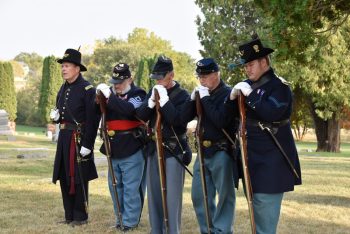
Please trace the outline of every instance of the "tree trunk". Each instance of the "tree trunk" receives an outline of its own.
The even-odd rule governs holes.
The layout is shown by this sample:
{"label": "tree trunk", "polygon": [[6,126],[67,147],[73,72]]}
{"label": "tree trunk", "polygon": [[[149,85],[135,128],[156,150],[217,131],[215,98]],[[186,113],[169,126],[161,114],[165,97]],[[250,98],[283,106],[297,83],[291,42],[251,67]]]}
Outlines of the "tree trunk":
{"label": "tree trunk", "polygon": [[311,106],[311,112],[315,127],[315,132],[317,140],[317,147],[316,151],[319,152],[340,152],[340,120],[335,118],[335,114],[333,114],[331,119],[325,120],[322,119],[316,114],[314,105],[312,103]]}

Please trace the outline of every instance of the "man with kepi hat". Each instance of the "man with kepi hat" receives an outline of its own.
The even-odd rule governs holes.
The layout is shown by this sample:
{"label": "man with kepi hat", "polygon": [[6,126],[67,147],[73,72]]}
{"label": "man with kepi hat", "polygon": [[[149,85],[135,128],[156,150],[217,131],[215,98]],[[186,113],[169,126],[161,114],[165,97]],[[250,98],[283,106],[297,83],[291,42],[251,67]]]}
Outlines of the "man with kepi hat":
{"label": "man with kepi hat", "polygon": [[250,175],[253,193],[253,207],[257,234],[271,234],[276,233],[280,212],[282,200],[284,192],[293,191],[295,185],[301,184],[301,173],[298,155],[291,130],[290,119],[292,108],[293,99],[291,90],[288,84],[284,79],[277,76],[271,66],[271,62],[269,56],[274,50],[263,46],[262,42],[258,38],[239,46],[239,50],[248,79],[238,83],[234,86],[230,95],[231,109],[238,110],[237,96],[242,93],[245,97],[248,162],[248,167]]}
{"label": "man with kepi hat", "polygon": [[65,81],[58,93],[56,100],[56,108],[51,110],[50,117],[53,122],[60,124],[60,130],[57,145],[57,149],[54,163],[53,178],[53,183],[60,179],[60,184],[65,214],[65,219],[61,223],[73,225],[79,225],[86,224],[88,219],[88,181],[97,178],[97,173],[94,161],[93,149],[98,127],[98,116],[96,115],[92,104],[95,98],[95,90],[91,84],[83,78],[81,72],[86,71],[86,67],[81,62],[81,53],[74,49],[67,49],[64,54],[63,58],[57,60],[61,65],[62,76]]}
{"label": "man with kepi hat", "polygon": [[[155,80],[156,84],[149,92],[143,104],[137,109],[137,113],[144,121],[148,121],[150,127],[153,133],[156,131],[155,124],[157,115],[155,105],[155,90],[157,90],[160,97],[159,101],[161,116],[161,128],[163,140],[165,162],[166,194],[166,200],[168,220],[168,234],[176,234],[180,233],[181,227],[182,197],[184,182],[184,164],[189,165],[191,154],[187,141],[186,130],[187,124],[189,120],[184,119],[183,109],[185,101],[189,98],[189,94],[182,88],[178,82],[174,81],[174,72],[172,60],[164,56],[159,56],[150,76],[150,78]],[[155,141],[151,140],[147,146],[148,153],[147,164],[147,190],[149,217],[151,229],[150,233],[155,234],[166,233],[166,228],[163,215],[163,209],[161,191],[160,179]]]}
{"label": "man with kepi hat", "polygon": [[[111,195],[114,205],[114,210],[116,217],[116,229],[123,227],[123,231],[128,231],[134,228],[138,225],[140,219],[143,203],[142,182],[145,164],[145,161],[142,150],[144,146],[144,124],[136,118],[136,109],[140,106],[146,95],[146,92],[133,84],[131,73],[128,64],[124,63],[118,63],[113,69],[112,77],[108,82],[112,84],[112,88],[103,82],[97,86],[97,91],[100,90],[107,99],[106,122],[110,144],[112,165],[117,182],[117,190],[119,198],[116,198],[113,188],[113,182],[110,173],[108,177],[108,183]],[[116,199],[119,199],[122,217],[122,221],[118,220],[118,211]],[[102,145],[100,151],[104,154],[106,154],[104,145]]]}
{"label": "man with kepi hat", "polygon": [[[202,116],[203,142],[196,142],[197,146],[203,149],[205,180],[207,191],[207,201],[204,200],[203,183],[200,172],[200,165],[198,156],[194,164],[191,195],[194,208],[201,233],[232,233],[236,198],[234,184],[237,185],[238,177],[237,163],[234,158],[236,153],[232,144],[234,138],[233,134],[236,128],[233,115],[224,115],[225,101],[231,90],[220,77],[219,67],[213,58],[203,58],[196,63],[196,71],[198,79],[200,83],[193,91],[191,95],[191,100],[188,101],[186,109],[191,111],[191,119],[195,118],[196,112],[195,92],[199,93],[202,110]],[[207,202],[209,212],[207,212],[205,202]],[[217,193],[218,199],[215,198]]]}

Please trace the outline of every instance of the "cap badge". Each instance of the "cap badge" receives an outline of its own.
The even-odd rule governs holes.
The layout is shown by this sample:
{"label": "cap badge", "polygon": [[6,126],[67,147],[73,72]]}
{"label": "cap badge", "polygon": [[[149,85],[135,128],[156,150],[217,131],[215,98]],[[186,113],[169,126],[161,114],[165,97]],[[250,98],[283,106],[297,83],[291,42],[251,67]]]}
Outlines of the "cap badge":
{"label": "cap badge", "polygon": [[259,49],[259,46],[257,45],[253,45],[253,48],[257,54],[260,50]]}

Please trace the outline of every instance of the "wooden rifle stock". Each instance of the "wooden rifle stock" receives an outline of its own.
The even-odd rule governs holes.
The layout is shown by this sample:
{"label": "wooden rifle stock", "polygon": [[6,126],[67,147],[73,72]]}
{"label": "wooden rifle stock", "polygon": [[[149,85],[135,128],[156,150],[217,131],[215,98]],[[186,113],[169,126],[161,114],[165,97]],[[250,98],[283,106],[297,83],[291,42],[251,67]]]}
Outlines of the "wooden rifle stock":
{"label": "wooden rifle stock", "polygon": [[155,130],[156,145],[158,160],[159,176],[160,180],[161,194],[162,201],[163,213],[165,228],[165,233],[169,233],[168,211],[167,207],[167,203],[166,178],[166,173],[165,162],[163,145],[162,128],[161,130],[162,124],[162,120],[161,116],[159,99],[160,99],[159,93],[157,89],[154,89],[155,101],[156,105],[155,107],[156,111],[156,115]]}
{"label": "wooden rifle stock", "polygon": [[107,131],[106,118],[106,109],[107,111],[106,104],[106,99],[102,92],[99,89],[97,96],[96,96],[98,100],[99,103],[102,116],[101,119],[101,129],[100,129],[102,137],[104,144],[106,154],[108,165],[109,173],[111,177],[113,190],[115,197],[117,209],[118,214],[117,214],[120,224],[121,229],[123,230],[124,228],[122,218],[121,210],[117,188],[117,183],[112,164],[111,159],[111,150],[110,143]]}
{"label": "wooden rifle stock", "polygon": [[248,165],[247,141],[246,136],[246,120],[245,103],[245,99],[242,93],[240,92],[238,96],[238,103],[240,116],[240,120],[239,131],[238,131],[241,153],[241,158],[243,173],[243,184],[245,195],[247,200],[250,219],[251,227],[252,234],[256,234],[256,226],[254,218],[253,199],[253,194]]}
{"label": "wooden rifle stock", "polygon": [[211,220],[208,203],[208,199],[206,182],[205,171],[204,162],[204,158],[202,146],[203,142],[203,135],[202,120],[203,112],[199,93],[197,90],[195,93],[196,110],[197,114],[197,123],[195,135],[196,136],[197,148],[197,156],[199,161],[200,173],[202,189],[205,212],[208,234],[212,233],[211,232]]}

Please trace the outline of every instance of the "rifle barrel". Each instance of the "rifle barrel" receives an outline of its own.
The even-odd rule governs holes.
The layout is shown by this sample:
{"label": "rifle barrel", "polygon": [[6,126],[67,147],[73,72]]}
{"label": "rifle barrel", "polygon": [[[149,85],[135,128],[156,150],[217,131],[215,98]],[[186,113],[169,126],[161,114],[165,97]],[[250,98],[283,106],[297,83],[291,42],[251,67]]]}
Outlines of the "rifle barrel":
{"label": "rifle barrel", "polygon": [[118,214],[117,214],[122,231],[124,227],[123,224],[121,210],[117,188],[117,182],[113,168],[111,160],[111,150],[110,143],[107,132],[106,117],[106,99],[105,97],[99,89],[97,96],[99,103],[102,116],[101,119],[101,133],[104,144],[107,159],[109,174],[111,178],[112,182],[113,191],[115,198],[117,210]]}
{"label": "rifle barrel", "polygon": [[157,118],[156,116],[155,131],[156,144],[158,159],[159,177],[160,179],[161,193],[163,212],[164,221],[165,227],[165,231],[167,234],[169,229],[168,212],[166,194],[167,194],[166,187],[166,172],[164,155],[163,140],[161,126],[162,119],[161,116],[159,100],[160,99],[158,90],[154,89],[155,98],[156,106],[156,112]]}
{"label": "rifle barrel", "polygon": [[256,234],[256,226],[254,217],[253,200],[253,192],[250,177],[248,166],[247,140],[246,139],[246,121],[245,102],[244,97],[242,93],[238,96],[238,102],[240,117],[240,124],[238,134],[239,134],[239,138],[242,160],[241,158],[243,173],[243,185],[245,194],[247,201],[251,227],[252,234]]}
{"label": "rifle barrel", "polygon": [[197,90],[195,93],[195,97],[197,116],[197,123],[195,135],[196,135],[197,149],[197,156],[199,161],[202,190],[204,202],[205,212],[206,217],[207,229],[209,234],[211,233],[211,220],[208,203],[207,187],[206,182],[205,171],[204,162],[204,158],[202,146],[203,138],[202,117],[203,116],[202,105],[200,99],[199,93]]}

